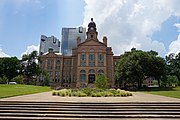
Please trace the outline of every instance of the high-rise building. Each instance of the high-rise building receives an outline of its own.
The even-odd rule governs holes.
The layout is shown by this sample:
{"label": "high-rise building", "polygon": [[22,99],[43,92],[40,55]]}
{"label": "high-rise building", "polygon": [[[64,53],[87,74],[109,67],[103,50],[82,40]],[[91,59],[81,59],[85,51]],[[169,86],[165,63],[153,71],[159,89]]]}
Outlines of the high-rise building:
{"label": "high-rise building", "polygon": [[53,51],[59,53],[60,51],[60,43],[59,39],[58,39],[55,37],[54,36],[48,37],[44,35],[41,35],[40,46],[39,50],[39,54],[42,55],[47,52],[50,50],[48,49],[53,49]]}
{"label": "high-rise building", "polygon": [[65,56],[71,56],[72,54],[72,48],[78,47],[77,46],[76,40],[79,36],[81,39],[81,41],[85,41],[86,37],[86,28],[80,27],[76,28],[62,28],[62,39],[61,43],[62,41],[61,48],[61,53]]}

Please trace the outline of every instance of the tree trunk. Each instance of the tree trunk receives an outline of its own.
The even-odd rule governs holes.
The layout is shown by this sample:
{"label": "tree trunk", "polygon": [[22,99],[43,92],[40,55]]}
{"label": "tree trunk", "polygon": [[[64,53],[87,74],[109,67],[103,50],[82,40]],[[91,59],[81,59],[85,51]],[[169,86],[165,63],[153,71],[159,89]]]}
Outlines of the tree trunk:
{"label": "tree trunk", "polygon": [[160,79],[158,79],[158,83],[159,89],[161,87],[160,84]]}
{"label": "tree trunk", "polygon": [[142,81],[140,79],[138,82],[138,88],[141,88],[142,84]]}

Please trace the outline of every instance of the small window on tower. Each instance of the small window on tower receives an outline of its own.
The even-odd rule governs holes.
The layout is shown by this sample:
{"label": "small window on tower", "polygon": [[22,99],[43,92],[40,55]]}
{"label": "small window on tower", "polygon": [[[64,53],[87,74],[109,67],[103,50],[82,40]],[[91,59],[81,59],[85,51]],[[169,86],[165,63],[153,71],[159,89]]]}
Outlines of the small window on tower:
{"label": "small window on tower", "polygon": [[53,37],[53,43],[56,43],[56,38]]}
{"label": "small window on tower", "polygon": [[93,38],[93,35],[91,35],[91,38]]}
{"label": "small window on tower", "polygon": [[79,33],[83,33],[83,27],[79,27]]}

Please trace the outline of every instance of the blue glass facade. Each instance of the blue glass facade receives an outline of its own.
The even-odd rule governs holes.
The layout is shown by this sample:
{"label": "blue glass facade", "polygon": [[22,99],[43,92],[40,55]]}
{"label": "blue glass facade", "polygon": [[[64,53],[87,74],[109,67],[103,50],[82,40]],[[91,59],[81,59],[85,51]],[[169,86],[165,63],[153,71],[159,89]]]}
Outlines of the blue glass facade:
{"label": "blue glass facade", "polygon": [[82,27],[78,27],[80,28],[62,28],[62,40],[61,49],[61,53],[65,56],[71,56],[72,54],[72,48],[73,48],[77,47],[77,43],[76,41],[77,37],[80,37],[81,39],[81,41],[85,41],[86,37],[86,29]]}

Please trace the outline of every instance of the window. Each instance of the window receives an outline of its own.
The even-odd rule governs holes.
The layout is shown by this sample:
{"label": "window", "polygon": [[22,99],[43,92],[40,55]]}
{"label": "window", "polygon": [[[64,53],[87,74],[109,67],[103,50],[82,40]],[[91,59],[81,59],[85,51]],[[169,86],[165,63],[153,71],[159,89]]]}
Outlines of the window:
{"label": "window", "polygon": [[80,66],[86,66],[86,62],[80,62]]}
{"label": "window", "polygon": [[57,38],[53,37],[53,43],[56,43],[56,39]]}
{"label": "window", "polygon": [[95,60],[95,55],[93,54],[89,54],[89,60]]}
{"label": "window", "polygon": [[86,71],[85,70],[81,70],[80,73],[80,81],[85,81],[86,79]]}
{"label": "window", "polygon": [[55,74],[56,76],[60,76],[60,72],[58,71],[56,71]]}
{"label": "window", "polygon": [[100,69],[99,71],[98,69],[98,74],[104,74],[104,71]]}
{"label": "window", "polygon": [[56,70],[60,70],[60,66],[56,66]]}
{"label": "window", "polygon": [[92,73],[90,74],[95,73],[95,70],[94,69],[90,69],[88,73]]}
{"label": "window", "polygon": [[98,54],[98,61],[103,61],[103,54]]}
{"label": "window", "polygon": [[56,63],[58,65],[60,65],[61,61],[60,63],[60,60],[57,60]]}
{"label": "window", "polygon": [[95,66],[95,62],[89,62],[89,66]]}
{"label": "window", "polygon": [[86,54],[81,54],[81,60],[86,60]]}
{"label": "window", "polygon": [[79,27],[79,33],[83,33],[83,27]]}
{"label": "window", "polygon": [[48,71],[49,70],[52,70],[53,68],[53,66],[47,66]]}
{"label": "window", "polygon": [[49,59],[47,61],[48,65],[51,64],[53,64],[53,60]]}
{"label": "window", "polygon": [[48,72],[50,80],[52,80],[53,76],[53,72],[51,71]]}
{"label": "window", "polygon": [[104,66],[104,63],[99,61],[98,64],[98,66]]}
{"label": "window", "polygon": [[103,59],[104,61],[103,54],[100,53],[99,55],[98,53],[98,66],[104,66],[104,62]]}

